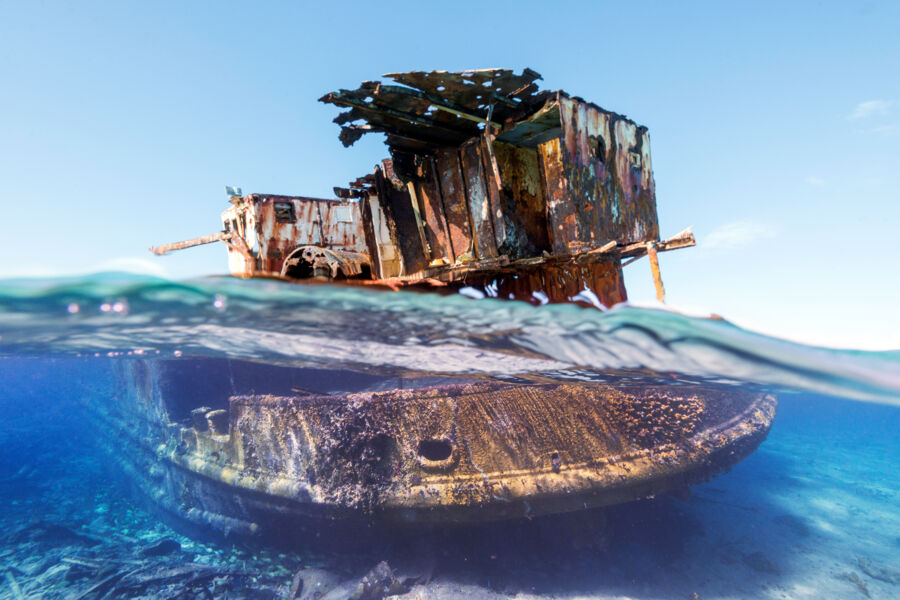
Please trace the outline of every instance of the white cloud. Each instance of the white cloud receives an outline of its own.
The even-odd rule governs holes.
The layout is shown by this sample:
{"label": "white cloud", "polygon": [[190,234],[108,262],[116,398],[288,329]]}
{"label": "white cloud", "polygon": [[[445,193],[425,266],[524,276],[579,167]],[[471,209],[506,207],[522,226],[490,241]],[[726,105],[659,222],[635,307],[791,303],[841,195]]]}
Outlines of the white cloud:
{"label": "white cloud", "polygon": [[753,220],[744,220],[724,224],[716,228],[699,241],[699,245],[705,249],[732,250],[750,245],[761,240],[775,237],[775,230],[770,226]]}
{"label": "white cloud", "polygon": [[825,180],[817,176],[810,175],[804,180],[809,184],[815,186],[822,186],[825,184]]}
{"label": "white cloud", "polygon": [[872,117],[884,117],[889,115],[891,108],[895,102],[881,99],[876,99],[859,103],[848,116],[848,119],[853,120],[865,119]]}

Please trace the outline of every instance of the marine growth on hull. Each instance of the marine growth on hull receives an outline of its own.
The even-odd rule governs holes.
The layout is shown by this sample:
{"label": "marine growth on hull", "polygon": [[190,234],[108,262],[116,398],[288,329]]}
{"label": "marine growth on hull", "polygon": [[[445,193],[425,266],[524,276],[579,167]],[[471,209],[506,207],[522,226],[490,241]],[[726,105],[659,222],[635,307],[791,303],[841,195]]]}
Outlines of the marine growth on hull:
{"label": "marine growth on hull", "polygon": [[620,503],[668,492],[678,492],[727,468],[751,452],[765,438],[774,416],[775,400],[771,395],[704,386],[550,381],[508,384],[490,380],[455,383],[403,380],[403,390],[395,387],[399,381],[365,374],[281,367],[222,359],[176,360],[143,359],[118,362],[119,391],[115,404],[99,413],[124,440],[112,440],[118,458],[169,512],[187,520],[245,534],[275,533],[287,523],[312,519],[365,520],[373,523],[486,521],[528,517]]}

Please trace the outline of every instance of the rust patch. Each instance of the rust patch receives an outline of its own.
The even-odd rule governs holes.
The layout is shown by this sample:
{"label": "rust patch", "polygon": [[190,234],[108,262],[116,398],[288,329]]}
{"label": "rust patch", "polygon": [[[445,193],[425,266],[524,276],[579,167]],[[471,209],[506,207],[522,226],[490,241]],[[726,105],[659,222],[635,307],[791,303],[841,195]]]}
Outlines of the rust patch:
{"label": "rust patch", "polygon": [[[567,229],[570,248],[574,242],[597,247],[613,239],[621,243],[657,240],[659,236],[654,183],[651,164],[647,129],[618,114],[603,110],[595,105],[559,93],[560,118],[563,132],[560,156],[571,201],[568,209],[574,217],[572,224],[578,225]],[[567,213],[562,220],[570,218]]]}

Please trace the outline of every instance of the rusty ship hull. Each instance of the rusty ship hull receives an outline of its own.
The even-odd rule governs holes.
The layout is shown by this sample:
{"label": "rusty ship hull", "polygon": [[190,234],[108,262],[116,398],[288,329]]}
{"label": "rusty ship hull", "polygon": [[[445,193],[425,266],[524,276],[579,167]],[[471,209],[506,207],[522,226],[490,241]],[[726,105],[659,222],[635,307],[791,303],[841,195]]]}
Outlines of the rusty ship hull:
{"label": "rusty ship hull", "polygon": [[[234,362],[207,358],[190,367],[177,361],[137,360],[121,363],[117,398],[101,414],[112,434],[109,440],[115,455],[147,495],[168,512],[192,523],[230,533],[272,535],[303,522],[362,521],[381,524],[492,521],[538,516],[621,503],[687,488],[727,469],[753,451],[769,433],[777,402],[772,395],[698,386],[620,385],[586,382],[506,384],[479,382],[345,393],[291,392],[290,385],[264,373],[248,385],[234,382]],[[230,387],[246,393],[204,398],[198,391],[227,389],[212,379],[232,370]],[[249,364],[241,366],[246,374],[268,367]],[[195,379],[194,390],[183,390],[185,380]]]}

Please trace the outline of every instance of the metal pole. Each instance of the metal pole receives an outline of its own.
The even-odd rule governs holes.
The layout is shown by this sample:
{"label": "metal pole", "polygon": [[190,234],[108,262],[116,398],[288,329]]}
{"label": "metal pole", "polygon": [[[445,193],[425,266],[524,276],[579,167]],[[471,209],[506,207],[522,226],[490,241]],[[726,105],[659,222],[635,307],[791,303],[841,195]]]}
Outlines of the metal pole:
{"label": "metal pole", "polygon": [[651,270],[653,277],[657,295],[657,300],[661,302],[665,302],[665,291],[661,277],[658,259],[656,242],[647,242],[647,252],[650,262]]}

